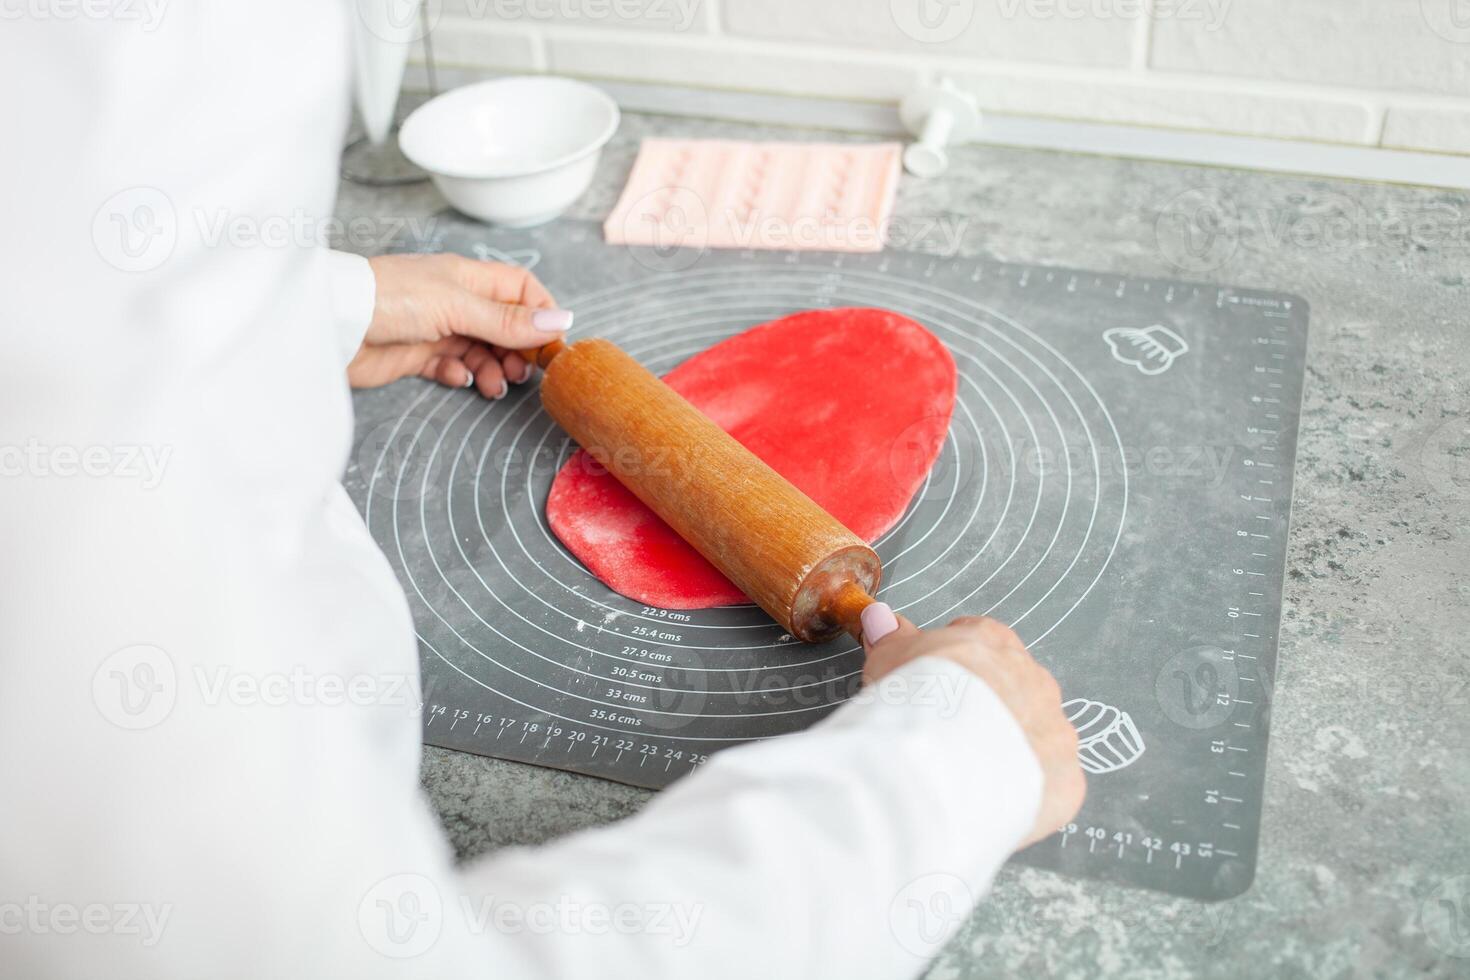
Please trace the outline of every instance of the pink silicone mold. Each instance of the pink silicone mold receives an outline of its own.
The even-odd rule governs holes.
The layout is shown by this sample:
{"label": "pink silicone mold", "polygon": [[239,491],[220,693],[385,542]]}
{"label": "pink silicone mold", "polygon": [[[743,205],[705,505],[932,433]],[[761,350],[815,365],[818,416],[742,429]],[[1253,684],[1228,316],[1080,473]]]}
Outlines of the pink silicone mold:
{"label": "pink silicone mold", "polygon": [[894,202],[900,170],[901,147],[897,144],[762,143],[650,139],[644,142],[621,199],[604,226],[608,243],[655,246],[880,252]]}

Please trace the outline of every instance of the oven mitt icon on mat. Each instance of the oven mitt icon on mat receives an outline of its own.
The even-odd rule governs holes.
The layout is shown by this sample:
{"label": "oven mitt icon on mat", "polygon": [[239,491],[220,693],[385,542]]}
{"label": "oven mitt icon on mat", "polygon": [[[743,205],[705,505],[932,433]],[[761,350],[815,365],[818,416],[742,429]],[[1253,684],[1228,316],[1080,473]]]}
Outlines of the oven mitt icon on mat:
{"label": "oven mitt icon on mat", "polygon": [[1087,773],[1098,774],[1112,772],[1126,767],[1142,756],[1146,748],[1139,732],[1128,714],[1118,708],[1084,698],[1076,698],[1063,703],[1063,708],[1069,720],[1077,730],[1079,738],[1078,756],[1082,767]]}
{"label": "oven mitt icon on mat", "polygon": [[1110,347],[1113,356],[1117,361],[1135,366],[1145,375],[1158,375],[1168,370],[1177,358],[1189,350],[1187,342],[1171,329],[1158,323],[1144,328],[1113,328],[1104,332],[1103,337]]}

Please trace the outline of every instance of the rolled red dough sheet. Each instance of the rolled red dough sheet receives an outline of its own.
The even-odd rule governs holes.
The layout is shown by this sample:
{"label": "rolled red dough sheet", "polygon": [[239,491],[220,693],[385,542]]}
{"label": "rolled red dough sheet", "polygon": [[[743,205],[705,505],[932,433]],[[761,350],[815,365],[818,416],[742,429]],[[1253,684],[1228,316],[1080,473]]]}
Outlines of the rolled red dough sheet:
{"label": "rolled red dough sheet", "polygon": [[[666,376],[667,383],[859,536],[873,542],[897,523],[936,460],[947,432],[956,396],[956,367],[948,350],[924,326],[892,312],[875,309],[835,309],[801,313],[752,328],[689,359]],[[585,452],[579,450],[555,477],[549,496],[546,517],[555,534],[600,580],[619,593],[647,605],[678,610],[746,603],[746,596]]]}

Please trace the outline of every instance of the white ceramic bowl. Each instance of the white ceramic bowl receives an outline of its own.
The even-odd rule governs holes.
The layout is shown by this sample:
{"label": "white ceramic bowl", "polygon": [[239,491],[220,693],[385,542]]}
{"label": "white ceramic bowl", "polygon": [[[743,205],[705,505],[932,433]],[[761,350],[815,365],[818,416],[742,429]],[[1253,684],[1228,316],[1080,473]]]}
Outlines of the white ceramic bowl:
{"label": "white ceramic bowl", "polygon": [[527,227],[547,222],[564,212],[590,185],[603,148],[617,130],[621,115],[615,102],[601,90],[580,82],[552,76],[526,76],[492,80],[461,87],[438,96],[414,111],[403,125],[398,138],[405,157],[428,172],[439,190],[455,208],[479,220],[510,227]]}

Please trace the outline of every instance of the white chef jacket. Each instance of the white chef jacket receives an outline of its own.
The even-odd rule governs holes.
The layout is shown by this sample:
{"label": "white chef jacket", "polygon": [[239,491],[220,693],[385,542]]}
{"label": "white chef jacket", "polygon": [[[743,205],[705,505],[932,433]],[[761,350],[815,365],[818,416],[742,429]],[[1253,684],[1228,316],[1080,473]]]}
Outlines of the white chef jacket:
{"label": "white chef jacket", "polygon": [[537,848],[510,848],[458,866],[420,790],[416,647],[407,606],[393,575],[340,486],[353,424],[344,368],[368,324],[374,280],[364,259],[327,253],[318,239],[331,216],[348,105],[351,6],[324,0],[233,3],[0,1],[0,218],[0,658],[0,975],[8,977],[469,977],[518,978],[911,977],[922,970],[1035,819],[1042,776],[1017,724],[986,685],[950,664],[924,659],[806,733],[722,752],[631,819]]}

